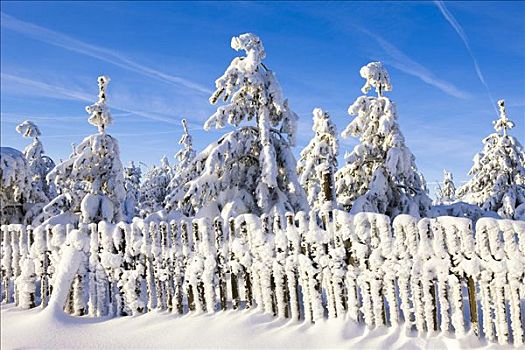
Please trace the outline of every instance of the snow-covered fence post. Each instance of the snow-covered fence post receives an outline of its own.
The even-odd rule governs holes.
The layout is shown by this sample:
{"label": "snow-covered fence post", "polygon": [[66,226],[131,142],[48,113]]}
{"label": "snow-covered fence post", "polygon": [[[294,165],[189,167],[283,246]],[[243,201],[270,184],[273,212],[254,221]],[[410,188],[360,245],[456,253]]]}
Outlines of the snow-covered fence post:
{"label": "snow-covered fence post", "polygon": [[418,237],[417,223],[415,217],[404,214],[396,217],[393,222],[393,226],[395,234],[394,247],[399,267],[397,272],[399,295],[401,302],[401,310],[403,314],[407,329],[411,330],[414,325],[414,303],[411,292],[410,284],[415,282],[411,281],[411,273],[412,263],[417,249]]}
{"label": "snow-covered fence post", "polygon": [[333,213],[331,210],[329,216],[332,218],[327,225],[327,231],[329,232],[329,236],[333,236],[333,245],[331,245],[330,254],[331,261],[332,287],[334,292],[334,296],[336,313],[336,317],[342,317],[345,315],[347,308],[347,293],[345,289],[345,277],[347,269],[345,260],[347,255],[345,249],[341,230],[341,226],[337,221],[333,219]]}
{"label": "snow-covered fence post", "polygon": [[355,253],[360,273],[357,277],[357,283],[359,287],[361,296],[361,312],[363,316],[365,324],[370,327],[374,325],[374,315],[371,297],[370,281],[371,277],[371,272],[369,266],[370,249],[371,245],[370,230],[371,226],[366,213],[357,213],[354,218],[355,236],[356,240],[352,243]]}
{"label": "snow-covered fence post", "polygon": [[167,245],[167,241],[169,234],[168,230],[168,226],[166,222],[162,221],[159,225],[159,230],[157,234],[156,241],[156,245],[157,255],[156,260],[157,274],[156,278],[157,282],[157,304],[159,308],[163,311],[167,309],[167,281],[168,277],[167,268],[168,261]]}
{"label": "snow-covered fence post", "polygon": [[466,276],[468,293],[471,328],[476,335],[480,336],[479,327],[476,294],[476,287],[475,280],[480,274],[479,258],[476,254],[474,236],[472,230],[472,224],[468,220],[467,224],[463,225],[460,230],[461,244],[461,248],[464,258],[462,262],[462,268]]}
{"label": "snow-covered fence post", "polygon": [[197,293],[196,303],[196,310],[200,312],[203,311],[207,311],[206,308],[204,288],[204,285],[202,277],[204,258],[199,252],[202,239],[202,236],[199,230],[200,228],[198,222],[195,220],[193,220],[192,225],[192,233],[193,241],[192,250],[194,254],[194,258],[192,262],[194,266],[193,271],[194,287]]}
{"label": "snow-covered fence post", "polygon": [[275,250],[273,246],[273,232],[272,228],[273,222],[271,215],[264,214],[262,217],[262,232],[263,238],[265,242],[266,247],[268,256],[266,256],[267,261],[265,261],[265,269],[264,273],[269,279],[269,287],[271,291],[268,295],[269,298],[271,298],[271,311],[274,316],[278,315],[277,314],[277,307],[276,288],[275,277],[273,273],[273,266],[275,259]]}
{"label": "snow-covered fence post", "polygon": [[144,238],[143,248],[146,258],[146,276],[147,298],[148,302],[147,304],[148,312],[152,310],[157,307],[156,301],[155,274],[154,268],[155,269],[153,253],[153,248],[154,242],[153,240],[154,232],[156,229],[156,222],[150,222],[149,225],[145,223],[144,232],[143,240]]}
{"label": "snow-covered fence post", "polygon": [[[73,310],[75,316],[81,316],[85,315],[87,307],[86,296],[86,290],[85,286],[87,278],[87,263],[88,263],[86,255],[82,255],[82,258],[80,262],[78,271],[75,277],[73,284]],[[81,231],[81,235],[87,237],[89,236],[89,228],[88,224],[80,223],[79,226],[79,230]],[[47,244],[49,245],[51,241],[51,237],[49,237]]]}
{"label": "snow-covered fence post", "polygon": [[154,308],[158,308],[163,309],[163,304],[162,297],[163,299],[162,282],[162,266],[161,243],[161,236],[159,227],[161,223],[153,222],[150,223],[151,243],[152,264],[153,268],[153,283],[155,291],[154,302]]}
{"label": "snow-covered fence post", "polygon": [[377,216],[377,224],[379,235],[379,246],[378,248],[383,259],[383,263],[381,265],[383,276],[383,286],[382,293],[384,299],[388,305],[387,309],[384,305],[383,313],[386,314],[388,308],[388,318],[385,316],[386,323],[392,326],[397,327],[399,323],[399,313],[400,309],[396,289],[396,278],[399,267],[397,261],[397,257],[395,253],[394,244],[392,236],[392,231],[390,223],[390,219],[386,216]]}
{"label": "snow-covered fence post", "polygon": [[90,232],[90,247],[88,259],[89,264],[88,267],[88,277],[89,295],[88,308],[89,316],[93,317],[97,315],[98,306],[102,301],[98,299],[97,287],[98,283],[97,278],[97,271],[100,265],[99,258],[99,237],[96,223],[89,224]]}
{"label": "snow-covered fence post", "polygon": [[381,243],[380,226],[378,223],[385,217],[378,214],[369,214],[370,232],[370,242],[371,252],[368,261],[370,272],[370,291],[372,306],[374,320],[374,324],[376,327],[386,325],[387,321],[383,295],[383,285],[384,271],[381,269],[385,260],[381,251]]}
{"label": "snow-covered fence post", "polygon": [[434,270],[433,270],[430,262],[433,257],[433,253],[432,246],[433,236],[431,227],[432,223],[431,219],[425,219],[427,218],[419,220],[418,227],[420,239],[418,249],[419,275],[419,279],[421,282],[423,307],[418,311],[426,324],[426,331],[429,332],[436,330],[437,324],[437,310],[434,280]]}
{"label": "snow-covered fence post", "polygon": [[11,237],[12,233],[10,230],[8,225],[3,225],[2,260],[2,276],[3,294],[2,298],[3,302],[8,303],[13,302],[13,296],[11,292],[12,266],[12,256]]}
{"label": "snow-covered fence post", "polygon": [[431,261],[431,267],[434,272],[434,281],[437,291],[437,301],[439,305],[439,328],[438,325],[438,315],[437,304],[436,303],[435,321],[435,330],[439,329],[443,332],[448,332],[450,327],[450,316],[449,312],[451,309],[449,299],[447,286],[448,282],[448,277],[451,272],[451,259],[449,253],[450,249],[447,244],[445,229],[439,219],[433,219],[432,222],[431,227],[433,234],[433,245],[434,255]]}
{"label": "snow-covered fence post", "polygon": [[27,230],[24,226],[20,226],[20,230],[17,233],[19,236],[20,268],[19,276],[16,278],[15,283],[18,295],[18,305],[22,308],[32,308],[36,306],[35,298],[36,284],[35,285],[36,279],[35,268],[33,260],[29,255],[28,234],[32,229],[32,227],[28,225]]}
{"label": "snow-covered fence post", "polygon": [[504,249],[507,262],[508,274],[508,293],[510,317],[513,342],[515,346],[523,345],[523,338],[524,334],[520,294],[520,286],[523,286],[523,280],[525,272],[525,252],[519,251],[519,245],[515,242],[516,235],[520,240],[524,238],[525,232],[525,222],[505,220],[499,222],[503,232],[504,244]]}
{"label": "snow-covered fence post", "polygon": [[184,264],[184,270],[183,272],[185,289],[186,289],[188,307],[190,311],[195,311],[195,300],[193,288],[189,280],[188,271],[188,267],[191,254],[192,255],[189,237],[188,223],[184,220],[181,225],[181,239],[183,256]]}
{"label": "snow-covered fence post", "polygon": [[241,247],[238,252],[238,259],[241,266],[241,273],[243,280],[244,286],[245,308],[251,308],[253,304],[253,296],[251,269],[251,257],[249,252],[250,248],[248,242],[248,230],[247,223],[244,218],[240,225],[240,229],[239,242]]}
{"label": "snow-covered fence post", "polygon": [[174,296],[174,300],[178,314],[182,315],[184,311],[183,304],[183,292],[184,270],[184,257],[182,251],[182,241],[180,225],[173,219],[170,224],[171,224],[171,232],[172,242],[173,258],[174,272],[173,270],[175,287]]}
{"label": "snow-covered fence post", "polygon": [[275,258],[272,267],[275,285],[275,290],[277,313],[278,317],[285,318],[289,317],[288,309],[287,284],[287,280],[285,270],[285,262],[287,254],[287,250],[288,246],[286,234],[282,227],[281,218],[279,214],[274,217],[274,228]]}
{"label": "snow-covered fence post", "polygon": [[201,280],[203,284],[204,298],[207,313],[214,313],[216,309],[216,290],[217,276],[216,278],[217,270],[217,253],[214,242],[215,242],[214,222],[209,218],[203,218],[200,225],[202,234],[201,239],[200,253],[203,258],[204,265]]}
{"label": "snow-covered fence post", "polygon": [[294,217],[292,213],[286,213],[287,224],[286,229],[286,235],[288,239],[288,256],[286,259],[286,267],[285,265],[287,280],[289,297],[290,317],[293,320],[300,320],[300,304],[298,288],[298,282],[297,263],[300,246],[300,240],[294,220]]}
{"label": "snow-covered fence post", "polygon": [[223,223],[220,217],[214,219],[215,244],[216,252],[216,256],[217,272],[219,291],[219,295],[221,310],[225,311],[227,307],[226,270],[226,264],[224,250],[225,252],[225,244],[223,234]]}
{"label": "snow-covered fence post", "polygon": [[[448,305],[450,309],[450,319],[456,335],[460,336],[465,333],[465,328],[463,312],[463,296],[461,282],[461,277],[463,273],[460,266],[463,256],[461,253],[461,236],[458,227],[466,223],[464,218],[438,217],[437,220],[443,228],[447,250],[449,257],[450,265],[449,272],[446,283],[448,287],[445,289],[447,296]],[[443,330],[443,321],[441,329]]]}
{"label": "snow-covered fence post", "polygon": [[19,304],[19,290],[16,280],[21,273],[20,266],[20,255],[19,244],[21,229],[22,225],[16,224],[11,224],[10,226],[12,230],[11,241],[10,243],[12,248],[12,265],[14,285],[14,301],[16,306],[20,305]]}
{"label": "snow-covered fence post", "polygon": [[[483,284],[481,285],[483,314],[484,318],[490,314],[490,309],[493,309],[495,316],[495,328],[498,341],[501,345],[507,343],[509,334],[507,322],[505,295],[505,289],[508,288],[507,283],[507,263],[500,236],[500,229],[497,221],[487,218],[483,218],[477,221],[476,230],[476,244],[477,252],[480,257],[482,269],[481,274],[481,280]],[[487,338],[494,340],[494,336],[491,323],[487,321],[483,321],[483,328],[488,334]]]}
{"label": "snow-covered fence post", "polygon": [[236,237],[235,230],[235,219],[230,217],[229,222],[229,243],[230,249],[229,266],[231,282],[232,296],[232,306],[234,310],[238,309],[240,305],[239,285],[238,281],[239,265],[236,260],[234,250],[233,250]]}
{"label": "snow-covered fence post", "polygon": [[41,287],[40,293],[41,299],[41,304],[42,308],[47,307],[49,300],[50,295],[49,280],[49,275],[48,271],[49,265],[49,248],[48,250],[49,242],[52,237],[52,227],[48,224],[45,229],[45,232],[42,236],[42,248],[44,249],[42,253],[42,264]]}
{"label": "snow-covered fence post", "polygon": [[175,239],[176,232],[173,232],[174,227],[173,222],[170,222],[168,227],[168,223],[164,223],[166,227],[162,231],[164,235],[163,238],[163,256],[166,264],[165,268],[167,273],[167,279],[165,282],[165,291],[167,298],[166,302],[168,311],[172,312],[174,308],[175,300],[175,275],[174,277],[175,268],[174,266],[176,257],[175,256],[175,252],[176,248],[174,239]]}

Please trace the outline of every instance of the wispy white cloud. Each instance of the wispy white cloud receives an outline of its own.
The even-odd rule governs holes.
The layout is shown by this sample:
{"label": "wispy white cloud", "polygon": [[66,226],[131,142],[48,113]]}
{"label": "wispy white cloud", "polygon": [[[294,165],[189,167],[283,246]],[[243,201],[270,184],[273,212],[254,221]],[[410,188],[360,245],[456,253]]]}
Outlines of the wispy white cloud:
{"label": "wispy white cloud", "polygon": [[[57,86],[44,81],[36,80],[11,74],[1,73],[2,89],[2,93],[9,93],[10,83],[16,84],[29,87],[32,91],[22,91],[22,89],[18,89],[17,92],[28,93],[32,95],[58,99],[75,100],[85,102],[93,102],[96,97],[92,94],[73,88]],[[128,105],[118,101],[127,101],[131,99],[121,95],[110,102],[111,109],[139,116],[151,120],[181,126],[181,119],[168,114],[154,111],[128,107]],[[201,125],[188,121],[191,130],[202,129]],[[113,97],[110,92],[109,98]]]}
{"label": "wispy white cloud", "polygon": [[471,95],[467,92],[460,89],[451,83],[438,78],[428,69],[408,56],[398,48],[392,44],[388,42],[378,35],[360,27],[359,30],[375,40],[384,51],[388,55],[390,59],[385,62],[402,71],[418,78],[424,82],[439,89],[449,95],[461,99],[468,99]]}
{"label": "wispy white cloud", "polygon": [[443,1],[434,1],[434,2],[444,17],[454,29],[462,41],[470,56],[473,62],[474,67],[477,75],[480,81],[484,86],[490,99],[491,104],[495,108],[497,113],[496,105],[492,96],[491,92],[479,66],[478,62],[470,46],[468,38],[461,25],[447,8]]}
{"label": "wispy white cloud", "polygon": [[211,90],[199,84],[184,78],[168,74],[151,67],[136,62],[113,50],[84,42],[62,33],[54,31],[32,23],[20,20],[1,11],[1,27],[49,44],[101,60],[122,68],[142,75],[148,77],[187,88],[202,94],[211,94]]}

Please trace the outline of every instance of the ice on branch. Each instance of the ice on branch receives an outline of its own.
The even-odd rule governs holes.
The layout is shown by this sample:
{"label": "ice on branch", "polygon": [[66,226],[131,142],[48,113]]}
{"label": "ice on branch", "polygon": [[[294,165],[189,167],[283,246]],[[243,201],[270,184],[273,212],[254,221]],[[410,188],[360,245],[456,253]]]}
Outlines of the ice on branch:
{"label": "ice on branch", "polygon": [[366,94],[373,87],[378,95],[378,96],[382,96],[382,91],[391,91],[392,87],[390,82],[390,78],[388,73],[381,62],[372,62],[364,66],[360,70],[360,74],[362,78],[366,79],[366,84],[361,88],[362,93]]}

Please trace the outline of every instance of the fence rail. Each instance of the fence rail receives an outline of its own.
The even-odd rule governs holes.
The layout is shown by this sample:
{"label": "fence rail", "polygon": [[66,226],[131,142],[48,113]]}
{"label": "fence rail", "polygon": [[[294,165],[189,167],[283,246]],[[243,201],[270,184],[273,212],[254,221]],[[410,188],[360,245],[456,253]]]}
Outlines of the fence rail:
{"label": "fence rail", "polygon": [[348,317],[371,327],[396,326],[402,322],[421,333],[442,331],[453,332],[459,335],[471,330],[493,342],[523,344],[525,285],[525,222],[484,218],[477,221],[475,232],[469,219],[446,217],[418,220],[407,215],[399,215],[391,224],[389,218],[380,214],[361,213],[353,216],[341,211],[334,211],[322,216],[304,213],[269,216],[242,215],[225,223],[219,218],[153,222],[137,219],[131,224],[93,224],[41,226],[1,225],[2,271],[1,295],[4,303],[14,303],[22,308],[45,307],[53,303],[67,312],[79,316],[119,316],[140,314],[156,309],[182,314],[194,311],[212,313],[221,310],[259,307],[265,312],[284,318],[314,322],[327,317]]}

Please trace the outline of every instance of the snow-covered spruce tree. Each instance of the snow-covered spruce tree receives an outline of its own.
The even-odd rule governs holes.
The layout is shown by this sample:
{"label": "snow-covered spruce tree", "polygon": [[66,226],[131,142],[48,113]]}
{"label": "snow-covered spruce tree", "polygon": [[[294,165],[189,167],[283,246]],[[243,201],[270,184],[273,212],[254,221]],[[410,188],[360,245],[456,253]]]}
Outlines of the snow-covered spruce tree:
{"label": "snow-covered spruce tree", "polygon": [[299,181],[305,190],[307,194],[308,201],[311,208],[316,210],[325,209],[327,204],[332,207],[335,203],[335,185],[334,176],[337,169],[338,142],[336,134],[337,133],[335,124],[331,120],[329,114],[318,108],[313,109],[313,130],[315,134],[308,145],[301,151],[299,160],[297,166],[297,172],[299,177]]}
{"label": "snow-covered spruce tree", "polygon": [[[207,131],[214,126],[217,130],[225,127],[227,123],[237,128],[211,144],[195,158],[183,173],[190,180],[179,188],[174,189],[167,200],[167,210],[182,210],[185,215],[215,215],[221,212],[224,217],[230,217],[247,212],[258,214],[269,212],[273,210],[294,211],[306,209],[307,204],[304,192],[296,178],[296,162],[290,148],[294,143],[297,115],[291,111],[282,94],[281,89],[273,73],[262,62],[266,55],[261,40],[254,34],[248,33],[232,38],[231,45],[233,49],[246,51],[246,56],[234,58],[226,71],[216,82],[216,90],[210,98],[210,103],[215,104],[221,97],[225,103],[205,123],[204,127]],[[242,122],[254,119],[256,125],[240,126]]]}
{"label": "snow-covered spruce tree", "polygon": [[381,62],[373,62],[361,68],[360,75],[367,80],[361,91],[366,94],[373,86],[377,93],[377,97],[365,95],[358,98],[348,109],[348,113],[356,117],[341,134],[345,138],[350,136],[359,138],[359,144],[355,146],[352,152],[345,155],[347,164],[336,173],[336,190],[338,203],[353,213],[362,212],[375,212],[385,214],[393,217],[399,214],[406,213],[415,216],[424,216],[430,205],[431,201],[426,192],[424,180],[418,172],[415,163],[415,157],[406,145],[397,121],[397,113],[395,104],[382,93],[392,90],[388,73]]}
{"label": "snow-covered spruce tree", "polygon": [[33,183],[48,199],[52,199],[55,196],[53,188],[48,185],[45,179],[47,174],[54,168],[55,164],[53,160],[48,156],[44,154],[44,149],[42,143],[39,138],[41,135],[40,129],[31,121],[27,120],[16,127],[16,131],[26,138],[33,138],[32,142],[23,151],[24,155],[28,162],[31,171],[33,175],[32,178]]}
{"label": "snow-covered spruce tree", "polygon": [[449,204],[456,200],[455,195],[456,189],[453,181],[453,177],[452,173],[447,171],[448,170],[443,170],[443,181],[438,190],[436,194],[437,198],[436,204]]}
{"label": "snow-covered spruce tree", "polygon": [[154,166],[145,174],[143,183],[141,184],[139,202],[140,213],[141,217],[145,217],[148,215],[163,209],[165,200],[168,193],[168,187],[173,177],[173,170],[166,156],[162,156],[160,166]]}
{"label": "snow-covered spruce tree", "polygon": [[464,185],[459,188],[457,194],[460,199],[466,202],[480,206],[484,210],[495,211],[503,218],[525,220],[525,153],[523,148],[516,138],[508,135],[508,130],[514,127],[514,123],[507,117],[504,100],[498,101],[500,115],[499,119],[493,122],[496,133],[491,134],[483,140],[483,150],[474,157],[474,164],[469,173],[472,178]]}
{"label": "snow-covered spruce tree", "polygon": [[186,119],[182,119],[182,124],[184,132],[178,143],[183,147],[176,153],[175,158],[179,161],[176,168],[176,172],[180,173],[187,169],[192,161],[195,157],[196,153],[193,148],[192,137],[188,130],[187,123]]}
{"label": "snow-covered spruce tree", "polygon": [[32,186],[31,187],[31,198],[30,203],[26,203],[25,208],[25,212],[24,223],[40,224],[43,219],[42,208],[56,195],[53,186],[49,186],[46,180],[46,175],[54,168],[55,164],[52,159],[44,154],[43,146],[39,138],[41,134],[40,129],[31,121],[27,120],[16,126],[16,131],[26,138],[33,137],[33,141],[24,149],[23,153],[28,163]]}
{"label": "snow-covered spruce tree", "polygon": [[31,201],[32,184],[31,183],[31,173],[28,165],[23,153],[13,148],[7,147],[0,147],[0,224],[6,224],[23,223],[25,212],[24,206]]}
{"label": "snow-covered spruce tree", "polygon": [[87,137],[79,144],[75,146],[69,159],[57,165],[47,176],[47,181],[55,184],[58,196],[45,207],[44,211],[51,216],[57,216],[61,214],[68,215],[69,219],[80,214],[82,222],[97,222],[103,220],[114,223],[123,220],[123,205],[126,195],[124,186],[123,167],[120,158],[118,142],[115,138],[106,133],[106,128],[112,121],[112,117],[106,103],[106,90],[110,79],[106,76],[98,77],[99,91],[99,101],[85,108],[90,116],[87,122],[98,127],[98,133]]}
{"label": "snow-covered spruce tree", "polygon": [[[179,139],[179,144],[182,145],[181,149],[174,155],[178,163],[174,168],[173,176],[169,184],[168,189],[168,193],[179,190],[181,189],[182,185],[186,183],[193,178],[194,174],[186,171],[190,166],[196,155],[196,153],[193,147],[192,137],[189,132],[186,119],[182,119],[182,124],[184,132],[180,140]],[[182,208],[177,208],[182,211],[188,211],[186,210],[182,210]],[[187,203],[185,207],[188,207]]]}
{"label": "snow-covered spruce tree", "polygon": [[126,192],[126,196],[123,208],[123,213],[125,218],[127,222],[131,222],[133,218],[139,213],[138,206],[140,194],[140,186],[141,176],[142,176],[140,167],[136,166],[132,160],[128,166],[124,168],[124,187]]}

